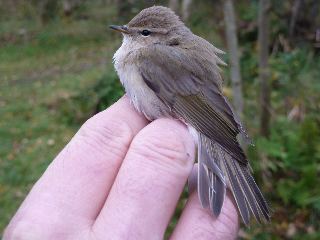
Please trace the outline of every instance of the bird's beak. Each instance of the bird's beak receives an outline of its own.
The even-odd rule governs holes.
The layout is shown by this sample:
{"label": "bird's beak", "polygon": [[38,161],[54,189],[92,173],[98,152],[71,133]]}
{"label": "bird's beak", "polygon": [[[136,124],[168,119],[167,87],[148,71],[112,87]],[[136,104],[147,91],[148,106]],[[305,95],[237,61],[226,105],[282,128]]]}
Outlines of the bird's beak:
{"label": "bird's beak", "polygon": [[114,25],[110,25],[109,27],[114,30],[119,32],[127,34],[129,33],[128,28],[127,26],[120,26]]}

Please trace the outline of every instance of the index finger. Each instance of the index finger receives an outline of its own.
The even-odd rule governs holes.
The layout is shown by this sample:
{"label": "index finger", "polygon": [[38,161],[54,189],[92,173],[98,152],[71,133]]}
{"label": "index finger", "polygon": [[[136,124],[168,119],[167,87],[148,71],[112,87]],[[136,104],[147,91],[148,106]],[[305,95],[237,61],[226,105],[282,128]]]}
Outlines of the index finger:
{"label": "index finger", "polygon": [[63,229],[73,229],[67,223],[74,224],[77,219],[85,219],[89,222],[94,220],[104,203],[128,148],[134,136],[148,123],[146,119],[135,111],[125,96],[116,103],[106,110],[96,115],[87,121],[68,144],[53,161],[43,175],[34,186],[15,216],[11,223],[17,221],[32,222],[40,225],[44,229],[47,227],[52,229],[55,223],[61,225]]}

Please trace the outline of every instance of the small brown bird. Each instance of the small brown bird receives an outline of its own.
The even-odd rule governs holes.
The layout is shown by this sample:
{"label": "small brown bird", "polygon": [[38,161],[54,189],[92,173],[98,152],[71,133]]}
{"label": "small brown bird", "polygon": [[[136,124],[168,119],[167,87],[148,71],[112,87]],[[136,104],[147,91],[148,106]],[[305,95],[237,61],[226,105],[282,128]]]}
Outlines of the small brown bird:
{"label": "small brown bird", "polygon": [[143,10],[126,25],[109,27],[123,34],[123,43],[114,56],[115,68],[128,96],[136,109],[141,112],[150,120],[167,117],[181,120],[186,124],[198,144],[198,191],[200,202],[204,208],[210,208],[216,217],[220,214],[227,188],[231,190],[244,223],[249,224],[251,213],[258,222],[269,221],[270,217],[270,210],[251,174],[250,166],[243,150],[237,140],[237,135],[242,134],[246,135],[240,122],[234,113],[229,103],[222,93],[222,81],[218,64],[225,64],[217,55],[224,53],[208,42],[190,31],[173,11],[165,7],[155,6]]}

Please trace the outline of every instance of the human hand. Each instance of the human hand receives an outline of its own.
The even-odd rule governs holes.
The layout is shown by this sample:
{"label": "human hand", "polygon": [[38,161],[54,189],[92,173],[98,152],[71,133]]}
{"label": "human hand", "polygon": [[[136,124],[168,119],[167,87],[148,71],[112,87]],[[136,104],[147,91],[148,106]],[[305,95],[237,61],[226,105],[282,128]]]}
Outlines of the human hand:
{"label": "human hand", "polygon": [[[143,116],[138,114],[124,97],[108,109],[94,116],[85,123],[70,142],[53,161],[43,175],[34,186],[9,224],[4,234],[4,240],[21,239],[78,239],[122,239],[163,239],[164,234],[184,186],[194,165],[194,143],[185,126],[175,120],[161,119],[148,123]],[[175,229],[170,239],[236,239],[239,225],[238,214],[235,206],[230,197],[226,197],[222,211],[218,218],[214,218],[209,211],[201,208],[196,191],[191,194]]]}

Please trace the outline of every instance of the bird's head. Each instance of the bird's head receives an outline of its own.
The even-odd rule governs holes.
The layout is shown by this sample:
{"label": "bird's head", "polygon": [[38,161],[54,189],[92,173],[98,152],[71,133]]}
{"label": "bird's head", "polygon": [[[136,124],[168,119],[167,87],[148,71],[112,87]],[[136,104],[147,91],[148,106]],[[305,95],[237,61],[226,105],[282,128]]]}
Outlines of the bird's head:
{"label": "bird's head", "polygon": [[111,25],[110,28],[117,31],[122,33],[125,39],[125,40],[134,41],[143,46],[147,46],[153,44],[180,45],[179,42],[183,40],[186,35],[192,33],[184,24],[174,12],[170,9],[166,7],[158,6],[154,6],[143,10],[132,19],[128,24],[120,26],[115,25]]}

